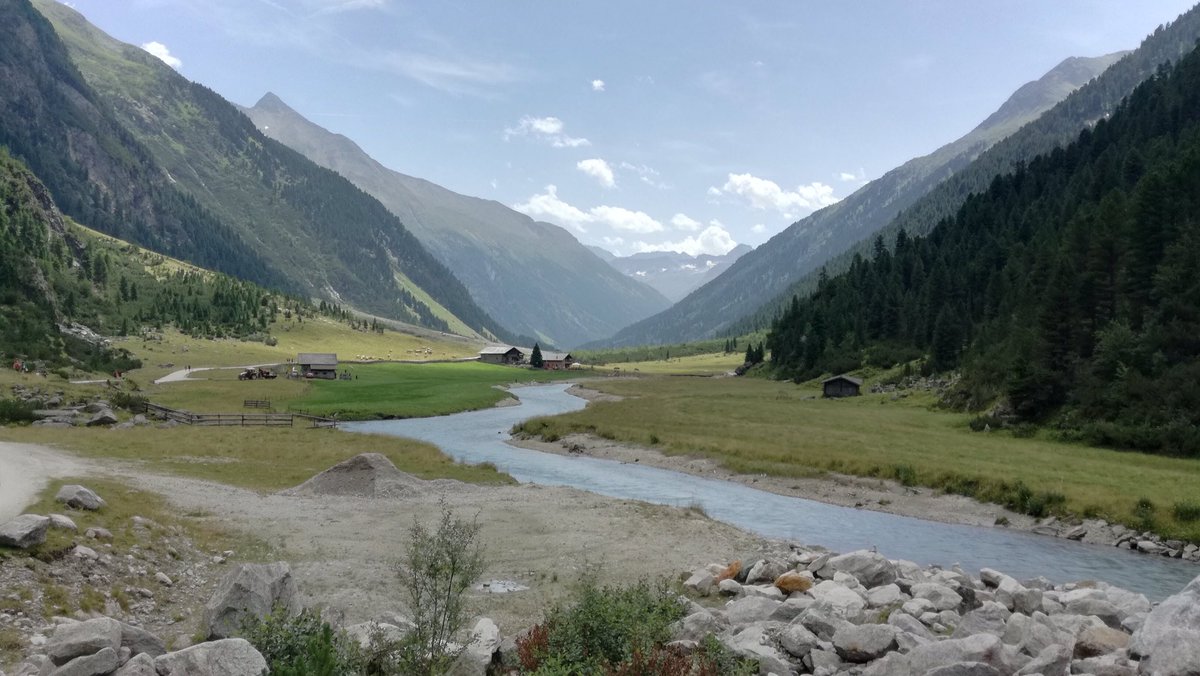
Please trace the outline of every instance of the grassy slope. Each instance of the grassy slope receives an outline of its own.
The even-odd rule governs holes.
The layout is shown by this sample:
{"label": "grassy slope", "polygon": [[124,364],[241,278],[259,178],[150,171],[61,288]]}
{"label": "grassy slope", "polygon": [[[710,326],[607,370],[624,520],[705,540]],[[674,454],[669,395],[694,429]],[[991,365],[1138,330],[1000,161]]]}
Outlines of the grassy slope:
{"label": "grassy slope", "polygon": [[623,373],[631,373],[673,375],[721,375],[732,371],[743,364],[745,354],[739,352],[727,354],[721,353],[697,355],[661,360],[611,363],[596,367],[596,371],[602,372],[619,369]]}
{"label": "grassy slope", "polygon": [[624,401],[595,404],[583,411],[526,423],[525,431],[552,437],[580,431],[631,443],[650,445],[652,437],[659,440],[655,447],[667,454],[688,454],[714,458],[733,471],[802,477],[830,470],[866,476],[900,477],[916,484],[962,490],[984,498],[1004,492],[997,482],[1022,482],[1034,492],[1051,491],[1066,496],[1065,510],[1077,514],[1092,514],[1131,525],[1140,524],[1133,508],[1145,496],[1157,504],[1155,530],[1166,535],[1200,541],[1200,522],[1179,522],[1171,514],[1173,504],[1196,500],[1196,486],[1200,485],[1200,462],[1094,448],[1039,439],[1017,439],[1006,433],[974,433],[967,428],[968,416],[931,410],[931,400],[915,397],[893,402],[889,395],[869,395],[849,400],[823,400],[816,389],[760,379],[647,378],[596,382],[598,389],[627,397]]}

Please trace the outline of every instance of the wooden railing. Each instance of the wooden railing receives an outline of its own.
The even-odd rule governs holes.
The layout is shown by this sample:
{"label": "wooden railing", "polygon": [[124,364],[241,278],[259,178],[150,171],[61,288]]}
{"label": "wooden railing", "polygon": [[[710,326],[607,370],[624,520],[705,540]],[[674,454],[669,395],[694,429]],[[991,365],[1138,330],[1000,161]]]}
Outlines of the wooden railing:
{"label": "wooden railing", "polygon": [[171,408],[147,402],[146,409],[147,414],[162,419],[175,421],[182,424],[201,426],[246,426],[291,427],[300,422],[308,422],[310,427],[317,428],[337,427],[338,420],[334,419],[295,413],[195,413]]}
{"label": "wooden railing", "polygon": [[260,408],[271,409],[271,400],[264,400],[248,399],[244,401],[243,406],[246,408]]}

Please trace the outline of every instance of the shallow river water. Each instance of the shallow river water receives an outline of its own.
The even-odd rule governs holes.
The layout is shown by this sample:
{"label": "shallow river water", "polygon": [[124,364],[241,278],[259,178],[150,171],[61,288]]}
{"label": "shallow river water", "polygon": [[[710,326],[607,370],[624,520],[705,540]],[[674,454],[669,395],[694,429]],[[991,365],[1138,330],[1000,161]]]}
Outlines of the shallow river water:
{"label": "shallow river water", "polygon": [[820,545],[841,552],[874,547],[888,557],[946,566],[957,563],[976,576],[981,567],[992,567],[1021,579],[1042,575],[1057,583],[1097,578],[1158,600],[1177,592],[1200,573],[1200,566],[1119,549],[1008,530],[946,524],[774,494],[731,482],[704,478],[657,468],[594,458],[565,456],[518,448],[505,443],[514,424],[533,417],[558,414],[581,409],[587,402],[565,392],[569,384],[514,388],[522,404],[439,417],[347,423],[343,429],[413,438],[433,443],[455,459],[470,463],[491,462],[521,482],[574,487],[609,496],[678,506],[699,505],[712,518],[767,537]]}

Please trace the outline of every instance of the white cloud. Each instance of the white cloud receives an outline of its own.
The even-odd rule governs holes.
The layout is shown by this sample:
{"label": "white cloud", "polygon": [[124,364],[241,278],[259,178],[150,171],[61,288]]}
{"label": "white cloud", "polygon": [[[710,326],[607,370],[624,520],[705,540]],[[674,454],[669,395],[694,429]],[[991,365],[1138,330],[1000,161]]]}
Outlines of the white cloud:
{"label": "white cloud", "polygon": [[746,174],[729,174],[726,183],[719,189],[711,186],[708,191],[709,196],[726,195],[735,195],[744,199],[755,209],[778,211],[786,217],[794,218],[800,210],[812,211],[838,202],[839,198],[834,196],[832,187],[820,182],[799,186],[793,191],[784,190],[774,181]]}
{"label": "white cloud", "polygon": [[842,171],[838,173],[838,179],[843,182],[866,183],[865,175],[865,171],[862,167],[856,171],[850,172]]}
{"label": "white cloud", "polygon": [[590,214],[584,212],[558,198],[556,185],[546,185],[545,193],[532,195],[527,202],[513,205],[514,209],[535,218],[547,219],[566,226],[571,227],[581,233],[588,232],[583,225],[593,220]]}
{"label": "white cloud", "polygon": [[702,224],[682,213],[676,213],[671,220],[671,224],[680,230],[695,232],[701,229]]}
{"label": "white cloud", "polygon": [[766,230],[766,226],[763,224],[756,224],[751,227],[752,232],[758,234],[763,234]]}
{"label": "white cloud", "polygon": [[591,208],[590,213],[596,222],[604,223],[616,229],[642,234],[664,231],[662,224],[643,212],[629,210],[621,207],[605,206]]}
{"label": "white cloud", "polygon": [[174,69],[180,69],[182,66],[182,61],[171,54],[167,46],[162,43],[155,41],[143,43],[142,48]]}
{"label": "white cloud", "polygon": [[737,246],[729,232],[719,225],[711,225],[696,236],[690,236],[678,241],[670,241],[652,244],[640,241],[632,244],[636,252],[662,251],[676,251],[695,256],[704,254],[713,255],[724,255]]}
{"label": "white cloud", "polygon": [[388,0],[319,0],[314,3],[317,7],[313,14],[314,16],[318,15],[331,14],[367,9],[378,9],[386,6]]}
{"label": "white cloud", "polygon": [[538,118],[530,116],[526,116],[521,119],[516,127],[505,129],[504,139],[509,141],[512,137],[527,136],[540,139],[550,143],[555,148],[572,148],[592,145],[587,138],[574,138],[564,133],[565,125],[561,119],[552,116]]}
{"label": "white cloud", "polygon": [[585,226],[593,224],[605,225],[617,230],[645,234],[663,231],[665,226],[644,212],[631,210],[621,207],[604,205],[591,208],[586,212],[560,199],[555,185],[547,185],[544,193],[532,195],[527,202],[516,204],[512,208],[534,218],[541,218],[570,227],[581,233],[588,232]]}
{"label": "white cloud", "polygon": [[659,189],[668,189],[670,186],[659,181],[660,171],[646,165],[636,165],[623,161],[620,165],[621,170],[630,171],[636,173],[642,182],[652,187]]}
{"label": "white cloud", "polygon": [[591,80],[592,91],[601,92],[605,91],[606,83],[602,80],[598,79]]}
{"label": "white cloud", "polygon": [[598,158],[593,158],[580,161],[576,165],[579,170],[588,175],[596,179],[604,188],[611,188],[615,186],[615,181],[612,169],[605,160]]}
{"label": "white cloud", "polygon": [[517,80],[520,76],[517,70],[508,65],[491,60],[475,60],[458,56],[447,58],[412,52],[394,51],[365,57],[367,62],[444,92],[454,94],[487,95],[487,88]]}

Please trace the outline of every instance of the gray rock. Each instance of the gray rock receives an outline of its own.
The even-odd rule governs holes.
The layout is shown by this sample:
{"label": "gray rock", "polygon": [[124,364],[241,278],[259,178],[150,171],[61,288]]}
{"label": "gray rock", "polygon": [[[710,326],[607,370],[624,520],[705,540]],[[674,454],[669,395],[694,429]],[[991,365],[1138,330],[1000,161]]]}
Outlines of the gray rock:
{"label": "gray rock", "polygon": [[1034,674],[1040,674],[1044,676],[1065,676],[1069,675],[1072,656],[1070,650],[1064,646],[1057,644],[1051,644],[1045,648],[1017,672],[1018,676],[1030,676]]}
{"label": "gray rock", "polygon": [[931,669],[924,674],[924,676],[1002,676],[1002,672],[988,664],[980,662],[957,662],[959,663],[949,664]]}
{"label": "gray rock", "polygon": [[106,506],[106,502],[93,491],[81,485],[65,485],[60,488],[55,497],[56,501],[61,502],[74,509],[84,509],[94,511]]}
{"label": "gray rock", "polygon": [[889,617],[887,623],[906,633],[914,635],[926,640],[933,640],[934,636],[924,624],[914,617],[910,615],[902,613],[892,613]]}
{"label": "gray rock", "polygon": [[840,627],[835,633],[832,640],[836,651],[843,660],[854,663],[866,663],[879,658],[896,647],[896,628],[885,624],[869,624],[858,626],[852,625]]}
{"label": "gray rock", "polygon": [[119,669],[115,672],[114,676],[157,676],[157,672],[155,668],[154,658],[147,654],[142,653],[134,656]]}
{"label": "gray rock", "polygon": [[220,639],[236,635],[248,619],[265,617],[279,606],[292,613],[298,612],[301,608],[289,564],[282,562],[268,564],[241,564],[230,572],[222,581],[205,607],[203,626],[206,635],[211,639]]}
{"label": "gray rock", "polygon": [[121,633],[120,646],[130,650],[132,655],[146,654],[151,658],[157,657],[167,652],[164,642],[160,638],[141,628],[121,622]]}
{"label": "gray rock", "polygon": [[111,540],[113,537],[112,533],[107,529],[100,527],[93,527],[85,530],[85,536],[94,539],[98,539]]}
{"label": "gray rock", "polygon": [[897,578],[896,566],[884,556],[868,550],[859,550],[828,559],[828,565],[835,570],[844,572],[853,576],[867,589],[893,583]]}
{"label": "gray rock", "polygon": [[739,595],[742,590],[742,585],[734,580],[732,579],[725,579],[717,583],[717,590],[724,595]]}
{"label": "gray rock", "polygon": [[1200,662],[1200,576],[1190,582],[1181,592],[1166,599],[1148,614],[1140,629],[1133,636],[1129,648],[1130,655],[1141,657],[1140,669],[1142,673],[1151,673],[1163,676],[1194,675]]}
{"label": "gray rock", "polygon": [[118,418],[113,411],[105,409],[98,412],[91,416],[86,423],[87,427],[98,426],[103,426],[112,425],[118,422]]}
{"label": "gray rock", "polygon": [[780,601],[774,600],[762,597],[746,596],[731,602],[724,608],[724,616],[732,625],[739,625],[768,620],[773,613],[784,604]]}
{"label": "gray rock", "polygon": [[675,638],[684,640],[701,641],[708,635],[719,633],[722,627],[721,622],[712,613],[703,610],[690,614],[674,623],[671,628],[671,635]]}
{"label": "gray rock", "polygon": [[77,657],[97,653],[107,648],[111,648],[114,655],[121,646],[122,629],[121,622],[105,617],[85,621],[60,624],[56,627],[46,646],[46,653],[55,665],[63,665]]}
{"label": "gray rock", "polygon": [[106,647],[98,652],[77,657],[50,673],[50,676],[105,676],[116,670],[120,664],[117,651],[110,647]]}
{"label": "gray rock", "polygon": [[850,624],[828,604],[818,603],[805,610],[795,621],[800,624],[823,640],[830,641],[838,629]]}
{"label": "gray rock", "polygon": [[1003,673],[1012,673],[1013,669],[1009,663],[1012,657],[998,638],[989,634],[983,634],[959,639],[949,639],[920,646],[914,649],[905,656],[908,667],[907,674],[922,675],[935,667],[963,662],[980,662],[996,668]]}
{"label": "gray rock", "polygon": [[0,545],[25,549],[39,545],[45,541],[46,534],[50,526],[51,521],[48,517],[32,514],[22,514],[0,525]]}
{"label": "gray rock", "polygon": [[684,583],[685,588],[693,591],[701,596],[708,596],[711,592],[715,584],[715,577],[706,571],[702,570],[696,572],[687,579]]}
{"label": "gray rock", "polygon": [[1004,635],[1008,619],[1011,615],[1008,609],[996,602],[986,602],[981,607],[966,614],[956,625],[951,637],[958,638],[983,633],[992,634],[999,637]]}
{"label": "gray rock", "polygon": [[789,570],[788,566],[781,561],[763,560],[751,567],[746,576],[746,584],[771,583],[781,575]]}
{"label": "gray rock", "polygon": [[1107,600],[1100,598],[1083,598],[1066,604],[1065,609],[1066,613],[1074,615],[1099,617],[1108,627],[1120,628],[1125,615],[1119,608]]}
{"label": "gray rock", "polygon": [[821,645],[821,639],[798,622],[793,622],[779,632],[777,639],[784,650],[796,658],[801,658],[810,653]]}
{"label": "gray rock", "polygon": [[829,580],[825,580],[810,589],[808,593],[814,598],[832,607],[843,617],[851,617],[855,616],[866,607],[866,601],[857,593],[840,584]]}
{"label": "gray rock", "polygon": [[[1136,676],[1139,672],[1139,666],[1117,655],[1106,655],[1072,662],[1071,671],[1076,674],[1087,674],[1093,676]],[[1156,671],[1152,672],[1142,671],[1140,673],[1147,674],[1151,673],[1157,676],[1168,672]],[[1191,675],[1197,672],[1193,670],[1180,672],[1171,672]],[[1190,666],[1194,669],[1196,663],[1192,662]]]}
{"label": "gray rock", "polygon": [[392,623],[371,621],[348,626],[344,629],[349,637],[357,642],[360,647],[368,649],[374,641],[393,642],[402,640],[410,631],[413,626],[406,625],[402,626]]}
{"label": "gray rock", "polygon": [[495,653],[500,647],[502,640],[499,628],[491,619],[486,617],[479,619],[471,630],[470,639],[461,658],[480,668],[479,673],[483,673],[492,661]]}
{"label": "gray rock", "polygon": [[733,635],[722,639],[723,644],[738,655],[759,661],[759,674],[768,674],[773,673],[782,675],[792,673],[792,668],[785,655],[775,648],[769,633],[770,623],[755,623]]}
{"label": "gray rock", "polygon": [[50,524],[50,528],[74,532],[78,532],[78,528],[75,522],[67,516],[59,514],[49,514]]}
{"label": "gray rock", "polygon": [[907,600],[901,591],[899,586],[894,583],[883,585],[870,589],[867,593],[867,601],[870,608],[879,608],[896,604],[900,604]]}
{"label": "gray rock", "polygon": [[963,600],[959,594],[949,587],[941,584],[931,582],[914,584],[911,592],[914,599],[924,599],[929,601],[936,610],[952,610],[957,608],[962,604]]}
{"label": "gray rock", "polygon": [[155,667],[159,676],[247,676],[262,674],[267,670],[267,664],[264,658],[249,642],[239,638],[231,638],[202,643],[185,649],[160,656],[155,659]]}

